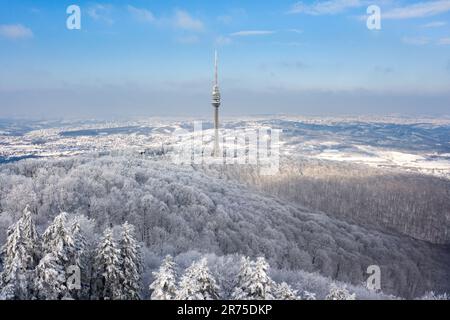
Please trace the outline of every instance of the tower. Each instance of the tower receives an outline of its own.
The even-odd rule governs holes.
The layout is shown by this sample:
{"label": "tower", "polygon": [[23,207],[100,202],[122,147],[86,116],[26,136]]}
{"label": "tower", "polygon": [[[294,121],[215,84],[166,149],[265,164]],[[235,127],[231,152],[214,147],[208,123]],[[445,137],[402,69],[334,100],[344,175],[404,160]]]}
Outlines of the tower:
{"label": "tower", "polygon": [[213,90],[212,95],[212,105],[214,109],[214,129],[215,133],[214,140],[214,148],[213,155],[214,157],[218,157],[220,153],[219,140],[219,108],[221,104],[221,97],[218,82],[218,58],[217,51],[215,51],[215,73]]}

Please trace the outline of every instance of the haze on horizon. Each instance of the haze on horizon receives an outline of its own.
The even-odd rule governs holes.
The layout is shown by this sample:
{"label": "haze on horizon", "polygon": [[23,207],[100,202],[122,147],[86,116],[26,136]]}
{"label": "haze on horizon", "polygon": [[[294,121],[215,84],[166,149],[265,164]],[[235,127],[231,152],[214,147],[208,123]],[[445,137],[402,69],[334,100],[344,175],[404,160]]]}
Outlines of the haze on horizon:
{"label": "haze on horizon", "polygon": [[[98,3],[90,1],[25,1],[0,0],[0,118],[19,117],[43,119],[47,118],[165,116],[209,116],[212,112],[210,99],[213,76],[213,52],[217,47],[220,58],[220,82],[223,98],[222,115],[275,114],[337,115],[346,114],[389,114],[393,113],[429,115],[450,114],[450,0],[412,1],[381,0],[269,1],[260,2],[231,0],[209,1],[204,0],[151,2],[140,0],[126,2],[114,0]],[[367,30],[365,16],[369,4],[378,4],[382,10],[382,29],[378,31]],[[67,30],[66,25],[66,8],[72,4],[80,5],[82,12],[82,30]]]}

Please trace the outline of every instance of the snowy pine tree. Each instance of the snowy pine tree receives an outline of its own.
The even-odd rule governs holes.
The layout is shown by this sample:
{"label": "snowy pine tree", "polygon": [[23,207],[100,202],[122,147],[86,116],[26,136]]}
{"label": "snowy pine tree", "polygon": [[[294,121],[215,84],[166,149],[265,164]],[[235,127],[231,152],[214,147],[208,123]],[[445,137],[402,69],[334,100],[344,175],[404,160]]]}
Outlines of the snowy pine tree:
{"label": "snowy pine tree", "polygon": [[84,235],[81,229],[79,221],[76,219],[71,226],[71,234],[73,238],[74,244],[74,248],[72,256],[70,260],[76,268],[78,268],[80,277],[79,282],[79,289],[73,284],[69,287],[69,291],[72,298],[77,299],[87,299],[89,294],[89,280],[91,276],[91,271],[89,263],[89,247],[86,240]]}
{"label": "snowy pine tree", "polygon": [[117,300],[122,298],[122,292],[121,281],[123,278],[123,274],[121,268],[120,250],[118,249],[113,237],[113,231],[109,228],[104,231],[104,232],[96,251],[94,266],[96,272],[95,279],[95,285],[93,297],[94,299],[109,300]]}
{"label": "snowy pine tree", "polygon": [[41,257],[40,239],[35,227],[35,224],[32,217],[32,213],[27,205],[23,212],[22,221],[22,225],[23,235],[27,249],[32,255],[33,260],[31,263],[34,267],[38,264]]}
{"label": "snowy pine tree", "polygon": [[274,290],[273,294],[276,300],[297,300],[298,298],[297,294],[297,290],[292,289],[290,285],[289,285],[285,282],[280,283],[282,284],[276,284]]}
{"label": "snowy pine tree", "polygon": [[42,237],[42,248],[44,256],[40,262],[36,270],[36,275],[34,283],[36,292],[35,291],[36,298],[46,300],[61,299],[69,294],[66,282],[66,272],[69,267],[75,265],[75,246],[71,231],[66,229],[67,217],[67,213],[60,213],[47,228]]}
{"label": "snowy pine tree", "polygon": [[177,292],[176,284],[176,280],[175,263],[169,254],[164,260],[158,272],[152,272],[155,279],[150,285],[149,288],[152,292],[151,297],[152,300],[171,300],[175,299]]}
{"label": "snowy pine tree", "polygon": [[122,226],[123,231],[122,232],[120,244],[120,250],[123,278],[121,282],[122,284],[122,295],[121,299],[126,300],[140,300],[141,282],[141,276],[142,264],[140,251],[140,247],[134,236],[134,227],[126,222]]}
{"label": "snowy pine tree", "polygon": [[2,249],[2,253],[4,258],[3,265],[3,269],[0,275],[0,297],[3,299],[28,299],[32,297],[33,288],[32,281],[34,270],[38,260],[39,254],[38,245],[39,241],[32,218],[31,213],[26,206],[22,217],[12,226],[8,229],[7,240]]}
{"label": "snowy pine tree", "polygon": [[64,268],[56,254],[51,253],[47,253],[41,260],[36,269],[36,276],[34,284],[35,292],[35,298],[43,300],[58,300],[64,298],[68,293],[66,282],[66,276]]}
{"label": "snowy pine tree", "polygon": [[272,279],[268,276],[267,271],[269,266],[264,257],[259,257],[255,263],[251,262],[248,258],[243,258],[241,264],[241,268],[238,279],[238,284],[233,293],[233,299],[250,300],[270,300],[274,298],[273,294],[274,286],[275,285]]}
{"label": "snowy pine tree", "polygon": [[32,257],[31,253],[27,251],[26,245],[22,234],[21,223],[20,219],[16,224],[8,229],[8,234],[7,241],[3,248],[4,260],[3,270],[1,274],[1,298],[7,300],[22,299],[26,299],[29,297],[30,287],[29,282],[30,278],[29,274],[31,270],[29,268]]}
{"label": "snowy pine tree", "polygon": [[65,264],[70,264],[75,262],[71,261],[75,256],[75,246],[71,231],[66,228],[67,218],[67,213],[62,213],[55,217],[53,221],[48,227],[45,231],[42,237],[42,249],[44,254],[53,253],[58,255],[57,258],[61,259],[61,262]]}
{"label": "snowy pine tree", "polygon": [[214,278],[213,277],[210,272],[207,265],[207,260],[204,258],[199,261],[194,263],[188,268],[186,270],[180,282],[179,287],[176,298],[178,300],[211,300],[218,299],[218,291],[219,289]]}
{"label": "snowy pine tree", "polygon": [[326,300],[353,300],[357,299],[355,294],[350,294],[348,290],[347,291],[346,286],[342,287],[337,286],[335,283],[332,283],[330,287],[330,291],[328,295],[326,296]]}
{"label": "snowy pine tree", "polygon": [[248,289],[253,299],[258,300],[268,300],[273,299],[272,293],[274,284],[273,280],[269,277],[267,273],[269,266],[264,257],[259,257],[255,263],[254,272],[251,277],[250,285]]}
{"label": "snowy pine tree", "polygon": [[250,283],[253,272],[253,262],[247,257],[242,257],[241,261],[240,270],[237,279],[237,283],[234,290],[233,289],[232,298],[234,300],[245,300],[250,299],[247,289]]}

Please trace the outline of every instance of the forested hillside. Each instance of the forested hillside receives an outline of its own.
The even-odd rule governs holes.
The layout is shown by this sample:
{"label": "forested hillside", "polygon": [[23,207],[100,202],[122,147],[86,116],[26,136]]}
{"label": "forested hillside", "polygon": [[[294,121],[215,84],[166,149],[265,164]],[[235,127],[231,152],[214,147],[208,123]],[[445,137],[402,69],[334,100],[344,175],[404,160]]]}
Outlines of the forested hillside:
{"label": "forested hillside", "polygon": [[417,239],[424,240],[439,244],[450,244],[450,183],[449,179],[391,169],[380,169],[361,165],[322,160],[301,158],[294,159],[284,158],[282,164],[280,174],[267,176],[260,175],[257,170],[247,167],[229,166],[225,169],[214,167],[209,168],[208,172],[214,176],[220,176],[244,183],[265,193],[279,197],[291,203],[293,202],[307,207],[314,211],[321,211],[339,219],[364,226],[411,236]]}
{"label": "forested hillside", "polygon": [[402,236],[386,233],[340,221],[324,214],[312,213],[300,206],[253,190],[243,184],[212,177],[201,170],[190,167],[179,167],[164,162],[136,157],[107,156],[99,157],[89,156],[58,160],[29,160],[2,166],[0,170],[0,242],[5,243],[7,227],[18,220],[25,206],[29,205],[37,223],[38,232],[42,232],[59,212],[67,212],[71,215],[83,215],[96,222],[91,237],[101,233],[109,225],[119,225],[127,221],[136,227],[137,240],[143,243],[145,250],[160,258],[170,253],[175,256],[194,250],[202,253],[223,256],[237,253],[255,258],[263,255],[274,268],[310,272],[317,272],[326,277],[358,285],[367,279],[366,269],[370,265],[379,265],[383,272],[383,292],[405,296],[418,296],[427,291],[434,290],[440,292],[449,291],[450,255],[446,248]]}

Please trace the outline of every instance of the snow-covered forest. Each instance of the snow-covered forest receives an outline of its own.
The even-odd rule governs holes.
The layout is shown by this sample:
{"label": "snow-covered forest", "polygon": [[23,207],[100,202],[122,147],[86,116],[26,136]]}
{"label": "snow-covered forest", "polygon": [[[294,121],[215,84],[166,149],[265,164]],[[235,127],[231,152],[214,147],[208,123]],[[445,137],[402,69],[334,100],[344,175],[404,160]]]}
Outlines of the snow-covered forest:
{"label": "snow-covered forest", "polygon": [[[239,181],[264,192],[318,211],[324,212],[339,219],[365,226],[407,235],[418,239],[440,244],[450,244],[450,180],[448,179],[396,170],[380,169],[361,165],[328,161],[313,159],[302,159],[296,158],[283,161],[280,174],[268,176],[258,175],[256,171],[249,168],[242,169],[238,166],[229,166],[225,171],[221,170],[220,174],[230,179]],[[217,170],[212,170],[208,173],[217,176]]]}
{"label": "snow-covered forest", "polygon": [[[421,296],[430,291],[449,292],[450,254],[447,247],[413,239],[395,232],[385,233],[377,227],[342,221],[333,216],[315,212],[276,194],[277,188],[272,195],[263,188],[260,177],[253,176],[256,188],[231,178],[234,173],[221,170],[177,166],[161,161],[128,155],[124,156],[87,156],[58,160],[26,160],[2,166],[0,170],[0,242],[5,244],[2,259],[2,280],[8,295],[24,285],[26,277],[17,276],[18,285],[11,289],[4,280],[23,258],[27,261],[25,270],[35,273],[34,289],[24,293],[37,298],[57,294],[59,298],[82,298],[63,291],[55,294],[50,288],[61,282],[60,274],[67,266],[85,263],[90,267],[83,267],[80,277],[89,282],[89,291],[101,292],[82,297],[97,298],[113,297],[150,298],[160,282],[171,281],[172,293],[158,293],[171,295],[196,296],[201,293],[180,290],[185,283],[207,281],[209,288],[208,298],[233,298],[242,258],[249,257],[256,263],[261,256],[271,265],[263,268],[273,282],[273,292],[297,291],[297,295],[303,298],[312,294],[318,299],[325,299],[334,285],[340,290],[346,284],[350,296],[354,293],[357,299],[375,299],[392,295],[409,298]],[[362,286],[367,278],[366,269],[368,265],[379,265],[383,273],[382,293],[370,292]],[[19,242],[22,233],[39,238],[38,254],[25,248],[30,241]],[[27,205],[37,229],[27,227],[14,231],[20,221],[31,220],[22,212]],[[26,246],[20,253],[26,256],[8,258],[7,247],[13,245]],[[128,284],[131,289],[125,293],[117,289],[124,272],[129,272],[125,279],[136,281]],[[157,275],[163,267],[176,269],[178,275]],[[81,259],[76,252],[82,247],[91,253]],[[170,254],[175,262],[172,266],[162,259]],[[124,244],[133,249],[125,250],[133,259],[124,259]],[[128,267],[116,267],[126,262]],[[57,245],[58,251],[48,248]],[[124,237],[127,229],[130,237]],[[247,177],[252,176],[250,168]]]}
{"label": "snow-covered forest", "polygon": [[[276,283],[269,274],[269,265],[264,257],[259,257],[254,261],[247,257],[242,257],[239,263],[234,262],[234,266],[239,265],[239,269],[226,273],[216,271],[228,265],[217,261],[213,265],[217,270],[210,270],[206,256],[195,261],[179,275],[180,271],[172,256],[167,255],[157,271],[152,272],[152,281],[148,287],[148,293],[143,287],[142,274],[144,270],[141,248],[135,237],[134,227],[126,222],[116,229],[116,236],[113,228],[106,228],[94,245],[87,237],[89,220],[82,216],[71,216],[66,213],[58,214],[41,236],[36,230],[31,211],[27,206],[19,220],[8,229],[7,240],[3,248],[3,267],[0,276],[0,299],[11,300],[15,299],[68,300],[138,300],[148,297],[153,300],[215,300],[220,299],[243,300],[315,300],[317,293],[304,290],[300,292],[286,282]],[[332,282],[324,299],[331,300],[356,300],[356,293],[350,293],[346,286]],[[446,295],[436,295],[431,291],[423,298],[438,299],[447,299]],[[373,298],[395,299],[395,296],[384,296],[379,293],[371,293]],[[357,287],[363,297],[369,293]]]}

